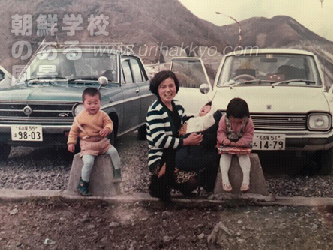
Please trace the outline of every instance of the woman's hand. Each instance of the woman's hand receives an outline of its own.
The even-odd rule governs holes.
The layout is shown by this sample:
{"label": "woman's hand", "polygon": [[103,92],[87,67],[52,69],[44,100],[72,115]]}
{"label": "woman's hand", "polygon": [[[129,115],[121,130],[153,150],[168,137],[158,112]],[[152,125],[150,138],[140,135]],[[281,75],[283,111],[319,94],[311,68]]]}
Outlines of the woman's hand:
{"label": "woman's hand", "polygon": [[165,162],[158,173],[158,178],[163,177],[161,176],[165,175],[166,171],[166,164]]}
{"label": "woman's hand", "polygon": [[203,139],[203,135],[202,134],[192,133],[188,136],[188,137],[183,140],[183,145],[200,145],[200,143],[201,143]]}
{"label": "woman's hand", "polygon": [[73,144],[69,144],[68,147],[68,151],[74,153],[75,149],[75,145]]}
{"label": "woman's hand", "polygon": [[110,133],[112,132],[107,128],[104,128],[100,130],[99,133],[101,136],[105,137]]}
{"label": "woman's hand", "polygon": [[180,136],[184,136],[186,134],[187,128],[187,124],[186,123],[180,128],[179,133]]}

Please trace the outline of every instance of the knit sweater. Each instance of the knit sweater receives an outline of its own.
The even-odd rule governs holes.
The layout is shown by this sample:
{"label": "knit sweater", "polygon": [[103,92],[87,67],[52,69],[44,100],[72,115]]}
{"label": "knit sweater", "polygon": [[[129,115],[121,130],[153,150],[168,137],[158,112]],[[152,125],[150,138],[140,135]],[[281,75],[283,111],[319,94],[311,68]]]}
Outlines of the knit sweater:
{"label": "knit sweater", "polygon": [[[149,143],[149,147],[148,160],[149,170],[152,171],[153,167],[158,163],[159,163],[163,154],[163,149],[168,148],[175,149],[180,148],[183,144],[183,140],[179,138],[173,136],[173,134],[176,134],[175,128],[170,117],[169,117],[167,109],[158,99],[149,107],[146,118],[146,125],[147,139]],[[181,119],[183,118],[184,114],[184,110],[182,106],[175,103],[175,107]]]}
{"label": "knit sweater", "polygon": [[[243,135],[238,141],[239,142],[244,145],[248,145],[252,142],[254,134],[254,126],[253,122],[251,118],[248,118],[248,122],[244,128],[244,125],[231,123],[231,127],[233,131],[237,133],[238,132],[242,129],[244,130]],[[226,119],[226,115],[223,115],[218,125],[217,139],[220,144],[223,144],[224,139],[228,139],[227,132],[227,127],[225,119]]]}
{"label": "knit sweater", "polygon": [[[85,109],[78,114],[75,118],[77,122],[74,121],[68,136],[68,144],[76,144],[77,142],[77,138],[80,137],[81,139],[87,136],[91,137],[92,136],[99,136],[99,131],[104,128],[108,128],[112,133],[113,127],[113,123],[110,118],[104,111],[100,110],[95,114],[94,115],[90,115]],[[82,129],[78,126],[81,125]]]}

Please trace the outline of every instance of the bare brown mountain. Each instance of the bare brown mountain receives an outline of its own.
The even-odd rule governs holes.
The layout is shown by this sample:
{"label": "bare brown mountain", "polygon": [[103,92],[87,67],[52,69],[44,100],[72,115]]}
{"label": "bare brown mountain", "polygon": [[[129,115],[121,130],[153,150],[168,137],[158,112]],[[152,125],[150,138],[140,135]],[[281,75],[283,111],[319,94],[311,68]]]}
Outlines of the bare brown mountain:
{"label": "bare brown mountain", "polygon": [[[311,31],[289,16],[276,16],[270,19],[262,17],[255,17],[240,21],[240,24],[242,32],[242,46],[276,47],[289,46],[301,43],[303,41],[319,43],[329,43],[329,41]],[[221,27],[228,36],[231,43],[237,43],[238,39],[238,25],[236,24],[226,26]]]}
{"label": "bare brown mountain", "polygon": [[[34,51],[38,48],[38,44],[43,40],[45,36],[38,36],[37,18],[41,15],[56,14],[57,20],[57,29],[56,36],[48,36],[46,41],[56,41],[62,43],[75,40],[87,43],[110,43],[121,42],[127,44],[134,44],[136,52],[144,56],[145,62],[155,62],[160,52],[148,53],[143,53],[142,49],[147,50],[148,45],[157,49],[175,46],[186,48],[190,54],[196,46],[202,45],[207,46],[216,46],[221,53],[227,45],[234,47],[238,45],[238,25],[234,24],[220,27],[198,18],[188,10],[177,0],[101,0],[97,1],[83,0],[0,0],[0,22],[2,34],[0,38],[0,64],[11,71],[14,64],[25,64],[28,59],[22,60],[13,56],[17,51],[12,52],[15,42],[22,41],[29,43]],[[328,42],[309,30],[290,17],[278,16],[271,19],[257,17],[241,21],[243,40],[242,46],[276,47],[285,46],[304,40],[313,40],[324,43]],[[13,34],[13,19],[14,15],[27,15],[32,17],[32,35],[17,35]],[[98,16],[103,15],[109,17],[106,29],[108,35],[91,35],[87,28],[89,24],[88,19],[91,14]],[[81,15],[83,21],[80,25],[83,30],[77,30],[73,36],[69,36],[64,28],[64,16],[72,14],[76,16]]]}

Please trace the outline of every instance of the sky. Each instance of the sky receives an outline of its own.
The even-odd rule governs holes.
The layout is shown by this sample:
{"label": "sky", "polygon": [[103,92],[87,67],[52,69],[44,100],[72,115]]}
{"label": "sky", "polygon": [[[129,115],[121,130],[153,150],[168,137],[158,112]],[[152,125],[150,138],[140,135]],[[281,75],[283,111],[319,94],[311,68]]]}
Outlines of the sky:
{"label": "sky", "polygon": [[[185,7],[198,17],[218,25],[228,25],[235,22],[227,16],[230,16],[239,21],[253,17],[261,17],[272,18],[273,16],[282,15],[289,16],[295,19],[307,28],[319,35],[333,41],[333,30],[331,26],[333,22],[333,0],[228,0],[179,0]],[[214,12],[223,13],[219,15]]]}

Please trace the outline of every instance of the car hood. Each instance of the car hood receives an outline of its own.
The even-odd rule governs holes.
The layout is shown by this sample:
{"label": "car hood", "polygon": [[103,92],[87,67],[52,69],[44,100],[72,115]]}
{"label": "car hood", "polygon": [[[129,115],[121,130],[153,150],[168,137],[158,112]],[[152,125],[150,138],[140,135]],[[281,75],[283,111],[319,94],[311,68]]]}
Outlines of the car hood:
{"label": "car hood", "polygon": [[243,99],[248,103],[250,112],[267,112],[290,113],[300,112],[306,113],[310,111],[316,111],[329,112],[330,110],[327,100],[322,88],[303,87],[283,86],[263,86],[239,87],[232,87],[234,88],[226,87],[219,87],[215,89],[213,104],[213,109],[222,109],[226,111],[227,105],[232,98],[239,97]]}
{"label": "car hood", "polygon": [[57,101],[80,102],[82,99],[82,92],[84,88],[71,86],[66,84],[66,85],[42,86],[38,85],[34,86],[19,86],[7,89],[0,90],[0,100],[11,101]]}

